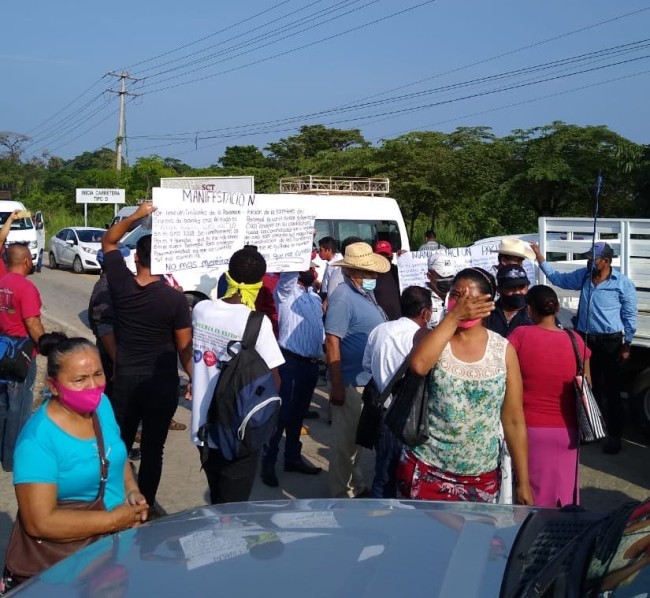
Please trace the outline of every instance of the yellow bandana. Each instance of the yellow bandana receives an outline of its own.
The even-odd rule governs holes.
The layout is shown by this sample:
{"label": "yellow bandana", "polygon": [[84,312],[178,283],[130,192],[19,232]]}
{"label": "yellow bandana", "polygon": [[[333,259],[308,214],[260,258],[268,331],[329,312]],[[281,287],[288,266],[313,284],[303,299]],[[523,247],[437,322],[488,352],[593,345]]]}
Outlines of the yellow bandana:
{"label": "yellow bandana", "polygon": [[257,283],[249,284],[236,282],[227,271],[225,275],[228,284],[227,289],[223,297],[225,299],[233,296],[239,293],[241,296],[241,303],[245,305],[254,311],[255,309],[255,302],[260,289],[263,286],[261,281]]}

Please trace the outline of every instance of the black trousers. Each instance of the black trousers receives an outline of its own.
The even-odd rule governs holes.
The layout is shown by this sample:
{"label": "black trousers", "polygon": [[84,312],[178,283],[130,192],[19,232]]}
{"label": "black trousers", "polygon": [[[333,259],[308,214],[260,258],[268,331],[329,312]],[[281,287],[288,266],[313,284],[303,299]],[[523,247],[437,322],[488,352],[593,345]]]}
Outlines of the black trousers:
{"label": "black trousers", "polygon": [[622,334],[610,334],[606,335],[590,335],[587,340],[588,347],[592,352],[590,362],[592,385],[595,397],[603,414],[607,428],[608,435],[617,438],[621,438],[623,430],[624,411],[621,397],[622,377],[620,356],[622,345]]}
{"label": "black trousers", "polygon": [[115,377],[110,398],[127,452],[131,451],[139,425],[142,423],[141,439],[141,458],[138,476],[138,484],[149,505],[153,506],[160,481],[162,470],[164,448],[171,420],[178,405],[179,393],[179,379],[177,373],[157,372],[153,375],[127,375],[118,373]]}
{"label": "black trousers", "polygon": [[[242,458],[231,461],[226,460],[218,449],[209,448],[207,459],[203,466],[209,486],[211,504],[217,504],[231,502],[243,502],[248,501],[252,491],[261,451],[256,451]],[[204,447],[198,447],[200,453]]]}

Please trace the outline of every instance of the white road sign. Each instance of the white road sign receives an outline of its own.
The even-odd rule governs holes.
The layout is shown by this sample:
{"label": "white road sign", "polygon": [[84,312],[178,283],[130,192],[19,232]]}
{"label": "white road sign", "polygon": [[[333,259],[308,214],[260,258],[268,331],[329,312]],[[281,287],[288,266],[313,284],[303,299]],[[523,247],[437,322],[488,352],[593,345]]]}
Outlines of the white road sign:
{"label": "white road sign", "polygon": [[125,189],[98,189],[76,188],[76,203],[81,204],[121,204],[125,203]]}

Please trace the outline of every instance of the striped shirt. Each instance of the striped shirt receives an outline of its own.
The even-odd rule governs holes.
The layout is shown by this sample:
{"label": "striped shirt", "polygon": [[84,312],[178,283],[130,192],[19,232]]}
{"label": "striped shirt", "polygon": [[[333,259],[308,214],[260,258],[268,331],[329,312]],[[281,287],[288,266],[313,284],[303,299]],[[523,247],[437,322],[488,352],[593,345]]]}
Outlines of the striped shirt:
{"label": "striped shirt", "polygon": [[280,347],[302,356],[312,358],[319,358],[322,354],[322,347],[324,340],[324,333],[322,303],[321,299],[311,288],[307,289],[298,283],[298,272],[285,272],[280,275],[278,284],[275,291],[275,300],[278,312],[279,335],[278,340]]}

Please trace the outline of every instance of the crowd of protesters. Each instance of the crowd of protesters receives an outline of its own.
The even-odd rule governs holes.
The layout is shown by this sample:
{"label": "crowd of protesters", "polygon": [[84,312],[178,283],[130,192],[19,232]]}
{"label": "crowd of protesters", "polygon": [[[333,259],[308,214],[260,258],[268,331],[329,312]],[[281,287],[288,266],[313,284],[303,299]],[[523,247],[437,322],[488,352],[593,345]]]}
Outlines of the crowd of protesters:
{"label": "crowd of protesters", "polygon": [[[438,243],[434,231],[428,231],[421,249],[429,254],[426,282],[400,290],[398,266],[392,260],[401,251],[386,239],[373,239],[373,246],[354,236],[340,241],[328,236],[317,240],[312,257],[325,267],[320,281],[315,263],[302,272],[268,273],[264,257],[251,245],[234,252],[218,287],[218,299],[200,301],[191,311],[175,283],[151,272],[151,236],[141,237],[135,250],[135,275],[127,267],[118,240],[137,221],[156,210],[151,202],[143,202],[135,213],[112,226],[101,241],[103,273],[94,291],[89,314],[98,350],[86,341],[42,334],[39,292],[27,281],[28,255],[13,247],[8,253],[8,272],[0,276],[0,332],[30,336],[48,359],[47,383],[52,396],[24,426],[31,408],[32,369],[26,381],[0,381],[0,444],[3,467],[16,472],[14,482],[20,508],[30,529],[60,539],[63,522],[74,526],[75,537],[126,528],[157,516],[155,500],[163,466],[164,446],[180,396],[179,362],[189,379],[188,398],[192,398],[191,439],[199,448],[212,503],[248,500],[258,471],[264,485],[279,487],[277,460],[281,454],[283,471],[318,476],[323,470],[303,457],[300,437],[314,391],[325,364],[332,437],[328,477],[331,498],[393,497],[530,504],[553,507],[578,501],[578,436],[572,382],[575,375],[572,340],[558,321],[559,301],[552,287],[531,285],[523,260],[535,259],[554,285],[582,291],[574,339],[585,358],[587,377],[591,358],[594,390],[611,432],[602,450],[614,454],[621,449],[620,360],[625,360],[636,328],[635,286],[610,265],[614,254],[606,243],[596,243],[593,263],[573,273],[558,275],[534,245],[510,237],[502,241],[493,271],[466,266]],[[264,313],[255,348],[273,375],[281,405],[275,429],[260,449],[227,459],[217,444],[198,435],[232,344],[242,340],[250,312]],[[372,378],[381,392],[405,360],[416,374],[429,376],[429,435],[424,445],[405,447],[383,423],[380,427],[373,480],[364,479],[356,437],[364,388]],[[42,506],[71,498],[79,487],[69,480],[71,460],[84,460],[86,469],[93,456],[75,448],[97,437],[95,411],[114,452],[107,509],[120,514],[107,519],[87,511],[68,516]],[[140,441],[140,464],[136,480],[126,458]],[[97,487],[90,479],[83,494],[91,499]],[[590,301],[594,323],[585,318],[585,301]],[[62,429],[71,443],[54,441]],[[18,401],[24,409],[13,416]]]}

